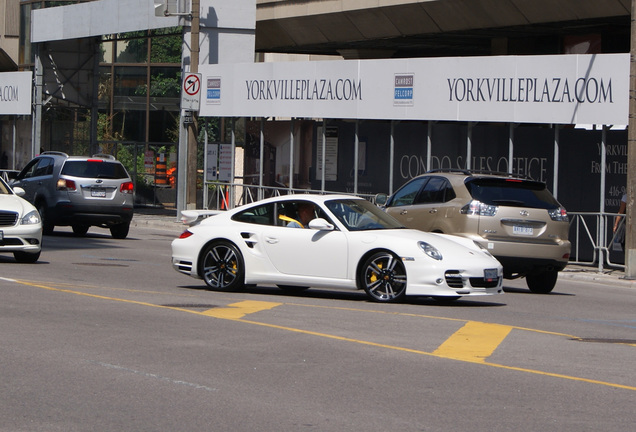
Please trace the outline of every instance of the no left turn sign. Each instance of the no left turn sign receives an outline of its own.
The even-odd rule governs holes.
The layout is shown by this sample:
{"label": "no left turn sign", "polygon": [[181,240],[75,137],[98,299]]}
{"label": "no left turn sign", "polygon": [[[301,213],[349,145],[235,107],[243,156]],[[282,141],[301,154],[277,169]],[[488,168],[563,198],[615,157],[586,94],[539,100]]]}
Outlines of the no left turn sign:
{"label": "no left turn sign", "polygon": [[181,109],[185,110],[198,111],[200,106],[201,75],[202,74],[189,73],[184,76],[182,87]]}

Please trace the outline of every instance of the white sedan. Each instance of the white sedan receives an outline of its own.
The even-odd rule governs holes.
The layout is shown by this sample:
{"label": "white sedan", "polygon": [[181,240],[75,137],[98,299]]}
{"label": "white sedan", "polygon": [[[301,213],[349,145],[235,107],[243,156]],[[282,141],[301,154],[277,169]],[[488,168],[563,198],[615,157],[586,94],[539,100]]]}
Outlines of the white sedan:
{"label": "white sedan", "polygon": [[[194,223],[172,242],[172,264],[174,269],[191,277],[203,279],[210,289],[222,291],[238,290],[246,284],[273,284],[285,289],[303,289],[309,287],[363,289],[372,300],[380,302],[400,301],[405,295],[428,296],[440,299],[456,299],[462,296],[476,296],[502,293],[502,266],[492,255],[471,240],[459,237],[407,229],[396,220],[365,199],[344,195],[310,195],[306,194],[270,198],[223,212],[205,211],[183,211],[183,221]],[[311,217],[305,218],[308,205],[311,209]],[[197,224],[198,216],[209,216]]]}
{"label": "white sedan", "polygon": [[40,215],[34,206],[19,196],[25,193],[23,189],[18,187],[13,189],[0,177],[0,252],[11,252],[17,261],[23,263],[32,263],[38,260],[41,252],[42,234],[42,227]]}

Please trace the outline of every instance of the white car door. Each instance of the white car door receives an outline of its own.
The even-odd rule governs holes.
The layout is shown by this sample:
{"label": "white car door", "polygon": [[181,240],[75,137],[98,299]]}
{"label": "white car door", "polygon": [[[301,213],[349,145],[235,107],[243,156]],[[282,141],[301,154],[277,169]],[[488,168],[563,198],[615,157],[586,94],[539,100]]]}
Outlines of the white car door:
{"label": "white car door", "polygon": [[284,274],[343,279],[347,277],[348,257],[348,248],[346,235],[339,230],[323,231],[305,228],[277,227],[273,226],[263,231],[263,242],[268,256],[277,271]]}

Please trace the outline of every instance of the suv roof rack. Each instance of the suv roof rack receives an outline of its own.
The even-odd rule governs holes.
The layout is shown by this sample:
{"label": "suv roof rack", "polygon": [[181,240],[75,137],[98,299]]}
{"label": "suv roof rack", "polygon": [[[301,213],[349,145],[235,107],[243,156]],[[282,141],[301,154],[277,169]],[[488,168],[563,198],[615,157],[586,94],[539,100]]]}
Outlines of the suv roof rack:
{"label": "suv roof rack", "polygon": [[454,168],[441,168],[439,169],[435,169],[429,170],[425,173],[458,173],[468,175],[472,174],[470,170]]}
{"label": "suv roof rack", "polygon": [[56,155],[61,156],[68,157],[68,154],[58,151],[46,151],[39,154],[42,155]]}
{"label": "suv roof rack", "polygon": [[113,160],[117,160],[116,159],[113,155],[100,153],[99,154],[95,154],[91,156],[93,157],[97,157],[105,159]]}
{"label": "suv roof rack", "polygon": [[457,173],[467,175],[481,174],[486,175],[493,175],[511,178],[514,178],[527,180],[529,179],[527,176],[523,175],[505,172],[486,170],[470,170],[466,169],[446,168],[439,169],[435,169],[427,171],[427,173]]}
{"label": "suv roof rack", "polygon": [[470,173],[473,174],[480,174],[493,175],[511,178],[521,179],[528,180],[529,178],[525,175],[497,171],[483,170],[471,170]]}

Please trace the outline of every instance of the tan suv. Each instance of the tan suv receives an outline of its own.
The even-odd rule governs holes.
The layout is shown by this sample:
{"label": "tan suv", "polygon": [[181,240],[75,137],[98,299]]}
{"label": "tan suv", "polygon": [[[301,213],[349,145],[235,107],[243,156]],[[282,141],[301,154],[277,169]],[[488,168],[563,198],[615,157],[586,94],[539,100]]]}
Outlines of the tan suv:
{"label": "tan suv", "polygon": [[376,204],[384,205],[385,211],[408,227],[426,231],[460,235],[473,239],[485,248],[500,261],[504,269],[504,277],[509,279],[525,277],[529,290],[535,293],[550,293],[555,286],[559,272],[567,265],[570,253],[570,243],[568,239],[569,221],[566,211],[547,189],[545,184],[504,174],[488,174],[463,170],[439,170],[426,173],[409,181],[390,197],[380,194],[376,197]]}

